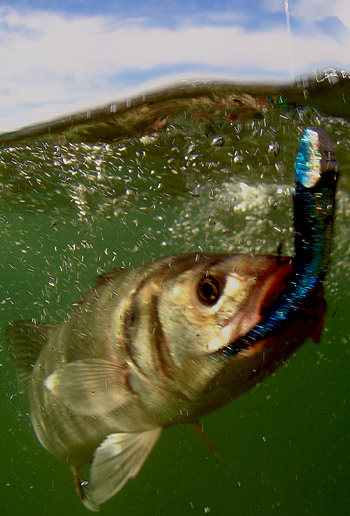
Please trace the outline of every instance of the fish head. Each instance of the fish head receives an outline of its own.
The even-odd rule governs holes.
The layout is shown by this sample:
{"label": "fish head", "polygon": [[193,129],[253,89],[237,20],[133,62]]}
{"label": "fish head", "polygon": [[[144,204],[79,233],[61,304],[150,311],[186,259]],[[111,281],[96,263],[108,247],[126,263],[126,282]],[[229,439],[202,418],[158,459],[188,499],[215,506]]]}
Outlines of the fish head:
{"label": "fish head", "polygon": [[200,413],[207,412],[233,398],[251,387],[272,371],[289,355],[309,337],[319,340],[325,308],[322,291],[318,291],[307,306],[293,320],[274,335],[260,340],[233,356],[225,357],[225,348],[245,335],[262,320],[266,312],[287,286],[293,269],[293,259],[288,257],[239,255],[198,255],[193,258],[193,264],[164,283],[159,295],[159,314],[168,354],[173,361],[179,388],[194,402],[198,404]]}

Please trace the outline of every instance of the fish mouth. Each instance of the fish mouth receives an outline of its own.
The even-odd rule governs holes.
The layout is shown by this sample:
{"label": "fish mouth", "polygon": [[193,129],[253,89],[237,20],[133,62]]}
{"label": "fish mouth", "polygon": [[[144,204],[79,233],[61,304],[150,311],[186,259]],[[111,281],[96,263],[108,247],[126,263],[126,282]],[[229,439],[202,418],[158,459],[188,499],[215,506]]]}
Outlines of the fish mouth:
{"label": "fish mouth", "polygon": [[293,259],[289,257],[278,257],[275,261],[263,274],[259,276],[255,285],[248,299],[235,316],[228,322],[223,331],[225,336],[227,336],[227,343],[224,347],[233,343],[247,334],[255,326],[261,322],[268,311],[286,288],[293,271]]}
{"label": "fish mouth", "polygon": [[[265,316],[273,310],[278,310],[278,300],[290,283],[290,279],[294,270],[293,257],[276,257],[274,263],[263,273],[259,277],[247,301],[223,329],[223,335],[227,337],[227,342],[219,351],[225,355],[225,349],[245,337],[249,331],[262,322]],[[306,301],[301,309],[297,310],[292,319],[288,320],[283,326],[278,328],[275,333],[257,340],[238,351],[244,351],[246,355],[251,351],[264,350],[268,347],[275,347],[276,341],[274,336],[284,334],[289,343],[293,341],[296,348],[310,336],[316,344],[320,342],[323,324],[323,320],[327,307],[321,284],[315,290],[314,294]]]}

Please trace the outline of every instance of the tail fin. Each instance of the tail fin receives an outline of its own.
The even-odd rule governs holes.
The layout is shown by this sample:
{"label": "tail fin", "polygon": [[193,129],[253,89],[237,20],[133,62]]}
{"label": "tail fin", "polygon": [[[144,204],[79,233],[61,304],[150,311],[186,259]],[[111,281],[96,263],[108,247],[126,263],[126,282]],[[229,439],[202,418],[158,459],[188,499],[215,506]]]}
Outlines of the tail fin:
{"label": "tail fin", "polygon": [[52,325],[39,324],[34,321],[24,320],[20,320],[9,323],[7,330],[9,349],[14,359],[19,381],[23,387],[28,387],[30,381],[32,376],[32,372],[40,352],[46,344]]}

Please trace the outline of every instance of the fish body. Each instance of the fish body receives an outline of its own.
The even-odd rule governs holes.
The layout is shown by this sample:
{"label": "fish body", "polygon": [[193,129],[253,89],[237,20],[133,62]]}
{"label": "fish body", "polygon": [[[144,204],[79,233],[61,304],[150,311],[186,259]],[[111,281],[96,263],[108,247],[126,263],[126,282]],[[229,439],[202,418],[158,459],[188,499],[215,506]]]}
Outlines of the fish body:
{"label": "fish body", "polygon": [[[288,330],[263,341],[257,346],[227,359],[216,352],[242,336],[263,317],[264,310],[285,286],[292,271],[292,259],[269,256],[191,254],[160,259],[152,264],[129,270],[118,270],[100,278],[98,285],[80,302],[64,323],[54,326],[37,325],[29,321],[15,322],[10,327],[10,340],[16,343],[18,355],[29,357],[35,341],[43,344],[37,356],[23,362],[22,379],[29,386],[32,424],[40,442],[48,451],[77,470],[92,461],[89,493],[84,501],[89,508],[94,508],[107,499],[139,468],[163,429],[174,424],[196,422],[200,416],[214,410],[251,387],[273,370],[308,337],[316,334],[325,309],[322,297],[300,321],[299,329]],[[133,450],[128,467],[132,467],[132,474],[121,474],[118,465],[121,459],[116,456],[113,471],[103,454],[124,447],[119,442],[127,438],[126,446]],[[113,478],[113,486],[106,491],[105,474]]]}
{"label": "fish body", "polygon": [[[73,468],[77,490],[87,508],[94,510],[120,490],[127,480],[136,475],[164,429],[179,423],[196,423],[199,417],[221,406],[250,388],[278,367],[280,363],[309,337],[319,340],[325,308],[322,286],[330,251],[327,238],[326,254],[320,260],[321,246],[317,242],[331,232],[332,212],[323,218],[315,234],[308,225],[314,224],[313,211],[316,205],[324,210],[327,198],[314,189],[313,201],[305,206],[309,219],[304,228],[296,216],[296,257],[208,254],[198,253],[167,257],[133,269],[120,269],[100,277],[96,286],[81,300],[63,323],[53,326],[23,320],[11,323],[8,330],[10,347],[16,360],[20,379],[30,392],[32,424],[39,440],[46,449]],[[86,464],[91,464],[88,482],[80,480],[79,469]],[[295,204],[304,207],[305,186],[301,185]],[[334,182],[324,188],[336,190]],[[287,305],[286,317],[280,315]]]}

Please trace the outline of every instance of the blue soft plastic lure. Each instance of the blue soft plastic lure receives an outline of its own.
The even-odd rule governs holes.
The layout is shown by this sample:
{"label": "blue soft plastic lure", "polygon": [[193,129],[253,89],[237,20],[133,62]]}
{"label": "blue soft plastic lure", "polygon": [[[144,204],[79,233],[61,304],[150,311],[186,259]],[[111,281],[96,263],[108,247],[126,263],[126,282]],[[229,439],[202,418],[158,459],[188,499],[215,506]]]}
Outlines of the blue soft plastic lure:
{"label": "blue soft plastic lure", "polygon": [[295,257],[293,261],[293,270],[287,286],[270,308],[260,323],[253,327],[246,335],[222,348],[219,353],[227,357],[234,355],[248,348],[261,339],[268,337],[281,330],[288,325],[305,305],[309,297],[315,293],[324,280],[330,260],[335,204],[335,193],[338,176],[337,165],[331,140],[327,132],[319,128],[307,128],[302,137],[295,165],[294,219],[295,237]]}

